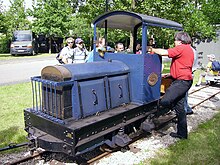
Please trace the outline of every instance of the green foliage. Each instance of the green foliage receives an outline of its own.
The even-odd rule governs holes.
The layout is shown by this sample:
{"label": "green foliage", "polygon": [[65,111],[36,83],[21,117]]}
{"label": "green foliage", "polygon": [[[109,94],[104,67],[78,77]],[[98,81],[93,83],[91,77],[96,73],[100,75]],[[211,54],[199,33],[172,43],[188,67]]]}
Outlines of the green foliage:
{"label": "green foliage", "polygon": [[[70,18],[70,22],[68,22],[68,26],[71,27],[68,29],[72,30],[72,32],[71,36],[74,36],[75,38],[79,37],[83,39],[85,43],[86,46],[91,45],[92,45],[93,30],[90,25],[91,24],[88,24],[86,19],[81,17],[73,16]],[[87,49],[92,49],[90,48],[89,48]]]}
{"label": "green foliage", "polygon": [[67,0],[53,0],[47,1],[49,0],[44,0],[42,1],[37,1],[36,5],[33,9],[33,11],[30,11],[30,15],[34,17],[33,23],[32,26],[33,31],[37,33],[38,34],[42,33],[47,35],[51,37],[54,36],[63,36],[63,34],[68,34],[69,26],[68,28],[68,23],[70,19],[71,14],[72,16],[71,9],[67,3]]}
{"label": "green foliage", "polygon": [[9,48],[10,43],[7,37],[8,36],[2,35],[0,35],[0,52],[3,53],[8,53],[10,51]]}
{"label": "green foliage", "polygon": [[[4,11],[2,8],[3,1],[0,1],[0,32],[4,33],[10,41],[13,30],[20,30],[33,29],[34,32],[44,34],[51,38],[55,36],[58,37],[64,37],[72,35],[76,37],[82,37],[88,45],[92,43],[92,29],[90,26],[93,19],[106,11],[121,10],[131,11],[159,17],[176,21],[182,24],[184,28],[191,36],[194,40],[215,39],[216,35],[215,29],[217,24],[220,22],[220,15],[219,11],[220,7],[220,1],[212,0],[207,1],[203,0],[196,0],[192,1],[188,0],[179,0],[181,1],[171,0],[164,1],[160,0],[150,0],[146,1],[142,0],[108,0],[107,7],[104,0],[36,0],[36,6],[31,9],[25,10],[25,5],[24,0],[10,0],[11,6],[8,11]],[[174,32],[166,29],[162,30],[158,28],[149,28],[149,34],[154,36],[157,42],[157,46],[166,48],[172,46],[173,42],[172,41]],[[108,35],[110,37],[109,41],[115,39],[115,42],[120,41],[129,42],[130,35],[119,31],[110,31]],[[33,16],[33,23],[27,20],[28,16]],[[104,35],[103,31],[100,31],[100,36]]]}
{"label": "green foliage", "polygon": [[3,5],[2,7],[3,2],[1,0],[0,3],[0,33],[5,33],[6,32],[7,26],[5,23],[6,18],[4,13],[3,10]]}
{"label": "green foliage", "polygon": [[[150,0],[146,1],[140,0],[137,1],[133,0],[110,0],[108,4],[108,11],[119,10],[133,11],[139,13],[143,13],[143,14],[155,16],[176,21],[182,24],[184,29],[189,33],[194,40],[197,38],[199,39],[214,38],[216,37],[215,26],[211,23],[216,22],[217,18],[219,18],[217,12],[220,7],[216,7],[216,13],[212,12],[213,15],[215,15],[215,20],[216,21],[212,20],[212,16],[207,14],[201,9],[203,8],[208,10],[213,4],[213,0],[208,4],[204,1],[192,1],[186,0],[188,1],[182,0],[178,1],[172,0],[163,1],[161,0]],[[105,1],[101,0],[88,0],[85,5],[79,7],[79,11],[78,15],[86,19],[89,24],[95,17],[105,12],[106,8]],[[156,39],[158,47],[162,47],[166,48],[172,46],[173,42],[174,31],[166,29],[162,30],[158,28],[149,28],[149,34],[153,35]],[[126,40],[128,34],[119,34],[119,41],[122,37]],[[112,33],[110,40],[118,37],[118,33]]]}
{"label": "green foliage", "polygon": [[25,30],[30,29],[30,22],[27,18],[27,14],[25,10],[24,0],[11,0],[11,5],[8,11],[4,11],[2,8],[0,15],[0,33],[1,33],[5,34],[0,38],[0,53],[8,53],[9,51],[9,43],[10,43],[13,32],[13,31],[18,30]]}
{"label": "green foliage", "polygon": [[49,52],[51,52],[51,46],[52,42],[51,41],[53,37],[60,37],[69,36],[70,24],[69,25],[70,19],[72,15],[72,10],[67,2],[67,0],[38,0],[36,5],[37,6],[33,7],[33,10],[29,10],[29,14],[34,18],[32,26],[32,30],[37,34],[45,34],[48,38],[49,36],[49,41],[50,45]]}
{"label": "green foliage", "polygon": [[78,15],[82,18],[85,18],[88,24],[91,24],[92,20],[94,20],[94,18],[105,12],[105,1],[101,0],[87,0],[85,5],[80,6],[79,9],[78,13],[76,14]]}
{"label": "green foliage", "polygon": [[30,29],[30,22],[27,18],[27,14],[25,10],[24,0],[12,0],[14,1],[9,1],[11,2],[11,6],[7,12],[5,12],[5,19],[7,27],[7,30],[6,35],[11,37],[13,32],[13,31],[18,30],[26,30]]}
{"label": "green foliage", "polygon": [[204,14],[205,15],[209,18],[209,22],[214,25],[217,24],[219,24],[220,22],[220,11],[219,13],[220,7],[220,1],[218,0],[210,0],[206,1],[204,0],[200,3],[202,4],[201,9],[201,10]]}

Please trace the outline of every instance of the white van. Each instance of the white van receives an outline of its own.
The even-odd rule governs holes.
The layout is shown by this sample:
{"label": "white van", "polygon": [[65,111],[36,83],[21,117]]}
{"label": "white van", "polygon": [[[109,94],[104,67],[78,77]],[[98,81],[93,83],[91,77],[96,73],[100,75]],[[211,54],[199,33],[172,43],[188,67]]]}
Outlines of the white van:
{"label": "white van", "polygon": [[11,44],[10,47],[10,53],[11,55],[26,54],[34,55],[38,53],[38,45],[35,39],[33,32],[30,30],[17,30],[19,31],[14,31]]}

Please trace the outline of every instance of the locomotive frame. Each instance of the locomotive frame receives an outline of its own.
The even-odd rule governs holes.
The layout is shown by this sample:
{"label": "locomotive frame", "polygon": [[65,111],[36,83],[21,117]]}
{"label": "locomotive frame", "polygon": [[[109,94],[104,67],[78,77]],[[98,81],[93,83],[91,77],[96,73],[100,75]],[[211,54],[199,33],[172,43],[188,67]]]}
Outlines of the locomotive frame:
{"label": "locomotive frame", "polygon": [[[28,134],[28,139],[30,140],[32,148],[40,147],[47,151],[67,154],[73,157],[82,154],[102,145],[106,144],[110,147],[114,148],[118,146],[123,147],[127,145],[133,138],[138,136],[143,132],[149,132],[156,126],[151,117],[157,112],[157,102],[160,97],[161,75],[161,57],[145,53],[139,55],[135,54],[135,48],[133,54],[129,54],[105,52],[104,58],[99,56],[98,51],[94,49],[94,62],[82,64],[70,64],[45,67],[42,71],[40,76],[31,78],[33,95],[33,107],[24,110],[25,128]],[[176,22],[159,18],[136,13],[124,11],[108,12],[98,17],[93,21],[94,29],[94,41],[97,41],[96,32],[97,28],[110,28],[127,30],[133,32],[135,41],[137,37],[137,29],[142,27],[142,52],[146,52],[147,38],[147,26],[156,26],[181,30],[182,26]]]}

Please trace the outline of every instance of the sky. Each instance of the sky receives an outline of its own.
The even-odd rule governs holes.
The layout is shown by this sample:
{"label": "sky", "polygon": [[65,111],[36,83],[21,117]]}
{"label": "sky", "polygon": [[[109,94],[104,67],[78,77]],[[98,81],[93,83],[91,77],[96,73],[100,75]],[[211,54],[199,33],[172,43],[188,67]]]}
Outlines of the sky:
{"label": "sky", "polygon": [[[32,0],[24,0],[25,2],[26,9],[27,8],[31,8],[32,6]],[[6,9],[8,9],[10,5],[10,0],[3,0],[3,7],[4,5]]]}

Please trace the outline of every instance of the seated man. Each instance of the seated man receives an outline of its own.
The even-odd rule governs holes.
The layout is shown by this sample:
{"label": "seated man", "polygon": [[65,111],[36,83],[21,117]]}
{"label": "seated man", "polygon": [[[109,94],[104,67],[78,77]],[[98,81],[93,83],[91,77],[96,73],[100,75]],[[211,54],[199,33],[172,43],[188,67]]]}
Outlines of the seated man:
{"label": "seated man", "polygon": [[115,47],[115,53],[123,53],[124,51],[124,47],[123,43],[117,43]]}
{"label": "seated man", "polygon": [[152,38],[150,38],[147,45],[152,47],[155,48],[155,46],[154,39]]}
{"label": "seated man", "polygon": [[[206,76],[217,76],[218,75],[218,71],[213,71],[212,68],[212,63],[215,59],[215,55],[214,54],[211,54],[207,55],[209,61],[206,67],[206,69],[205,73],[203,73],[201,74],[197,83],[195,86],[200,86],[203,78]],[[206,81],[206,85],[210,84],[208,83],[210,82]]]}

